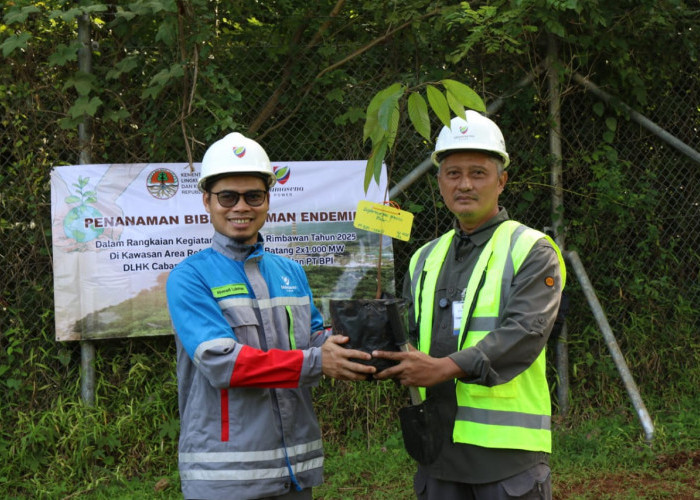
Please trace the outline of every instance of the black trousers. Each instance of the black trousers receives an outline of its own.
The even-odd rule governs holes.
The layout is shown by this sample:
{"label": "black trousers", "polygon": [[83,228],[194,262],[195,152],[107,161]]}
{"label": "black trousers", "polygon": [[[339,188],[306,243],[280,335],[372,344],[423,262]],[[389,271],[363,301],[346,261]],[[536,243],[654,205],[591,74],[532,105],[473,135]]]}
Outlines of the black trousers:
{"label": "black trousers", "polygon": [[551,475],[550,466],[543,464],[538,464],[532,468],[504,480],[492,483],[480,484],[471,484],[448,481],[433,478],[426,474],[425,470],[420,467],[414,477],[414,490],[418,500],[508,500],[512,499],[529,500],[551,500]]}

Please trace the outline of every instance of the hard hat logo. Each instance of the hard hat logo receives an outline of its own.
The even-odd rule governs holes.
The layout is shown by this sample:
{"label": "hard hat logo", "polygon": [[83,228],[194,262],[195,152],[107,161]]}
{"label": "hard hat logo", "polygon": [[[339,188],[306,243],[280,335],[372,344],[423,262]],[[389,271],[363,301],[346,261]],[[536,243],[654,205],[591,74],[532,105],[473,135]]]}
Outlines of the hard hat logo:
{"label": "hard hat logo", "polygon": [[459,130],[461,134],[465,134],[467,133],[469,129],[468,126],[461,126],[459,129]]}
{"label": "hard hat logo", "polygon": [[241,146],[236,148],[235,148],[233,152],[239,158],[243,158],[245,155],[246,151],[245,147]]}

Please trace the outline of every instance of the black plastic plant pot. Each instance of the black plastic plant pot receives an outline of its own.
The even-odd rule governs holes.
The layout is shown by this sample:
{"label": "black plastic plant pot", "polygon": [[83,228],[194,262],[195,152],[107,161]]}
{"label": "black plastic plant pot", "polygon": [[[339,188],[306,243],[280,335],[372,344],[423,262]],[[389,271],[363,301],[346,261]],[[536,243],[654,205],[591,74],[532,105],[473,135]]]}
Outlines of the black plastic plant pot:
{"label": "black plastic plant pot", "polygon": [[[406,342],[405,335],[405,328],[397,328],[395,320],[393,323],[395,328],[392,328],[391,314],[392,307],[395,313],[398,308],[400,318],[403,318],[404,300],[393,298],[389,299],[362,299],[330,300],[329,305],[333,333],[347,336],[350,340],[342,346],[370,353],[375,350],[392,351],[398,351],[400,345]],[[364,364],[375,366],[378,372],[396,364],[397,362],[385,359],[373,358],[369,360],[354,360]]]}

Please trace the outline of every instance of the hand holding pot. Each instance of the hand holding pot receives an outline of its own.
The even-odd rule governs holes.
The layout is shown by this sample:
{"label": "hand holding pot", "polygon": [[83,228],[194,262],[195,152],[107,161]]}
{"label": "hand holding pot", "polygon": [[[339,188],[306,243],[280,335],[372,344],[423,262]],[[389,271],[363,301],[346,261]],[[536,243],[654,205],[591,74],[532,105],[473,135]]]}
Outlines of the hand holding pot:
{"label": "hand holding pot", "polygon": [[376,372],[376,368],[372,366],[352,361],[351,358],[362,360],[371,360],[371,354],[359,350],[343,348],[341,344],[347,343],[350,337],[339,335],[332,335],[327,338],[321,349],[322,357],[322,370],[325,375],[342,380],[365,380]]}
{"label": "hand holding pot", "polygon": [[397,379],[402,385],[416,387],[431,387],[439,383],[450,379],[459,378],[466,374],[449,357],[439,358],[432,357],[418,350],[409,343],[409,350],[404,352],[382,351],[372,351],[372,357],[394,360],[400,363],[373,375],[377,379]]}

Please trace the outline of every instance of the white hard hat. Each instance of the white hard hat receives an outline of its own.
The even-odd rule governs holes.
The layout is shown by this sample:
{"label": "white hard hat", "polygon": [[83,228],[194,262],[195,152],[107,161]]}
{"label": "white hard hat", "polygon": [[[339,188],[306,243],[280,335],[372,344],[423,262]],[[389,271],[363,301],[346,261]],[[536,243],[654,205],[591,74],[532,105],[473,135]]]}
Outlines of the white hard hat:
{"label": "white hard hat", "polygon": [[443,127],[437,138],[435,149],[431,156],[433,163],[438,167],[443,153],[464,150],[478,150],[493,153],[502,158],[505,168],[510,162],[509,156],[506,151],[505,142],[501,130],[493,121],[477,112],[472,110],[466,110],[466,120],[460,117],[456,117],[451,120],[450,127]]}
{"label": "white hard hat", "polygon": [[265,179],[268,188],[273,186],[277,181],[267,154],[263,148],[255,141],[236,132],[227,135],[210,146],[205,153],[202,161],[198,189],[204,193],[204,185],[207,179],[224,174],[246,174],[259,175]]}

